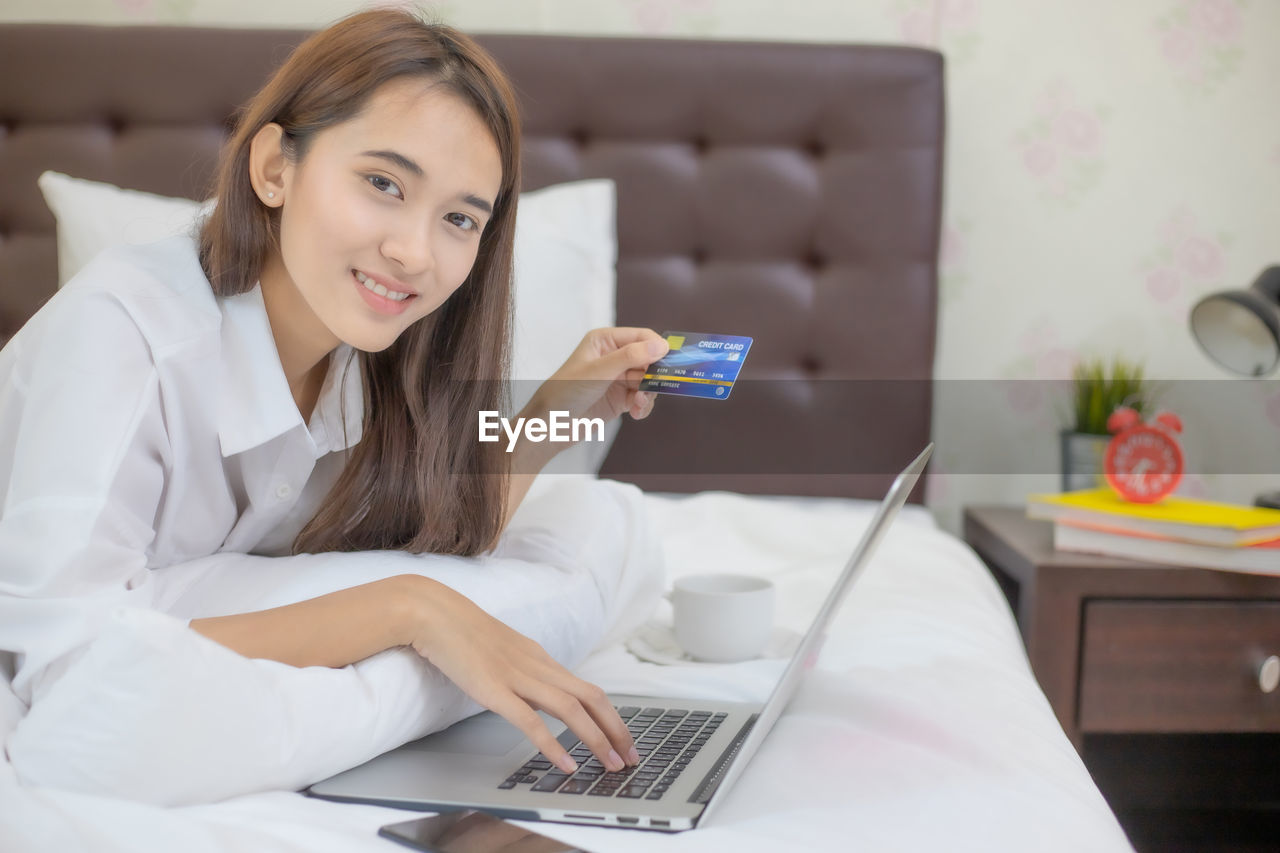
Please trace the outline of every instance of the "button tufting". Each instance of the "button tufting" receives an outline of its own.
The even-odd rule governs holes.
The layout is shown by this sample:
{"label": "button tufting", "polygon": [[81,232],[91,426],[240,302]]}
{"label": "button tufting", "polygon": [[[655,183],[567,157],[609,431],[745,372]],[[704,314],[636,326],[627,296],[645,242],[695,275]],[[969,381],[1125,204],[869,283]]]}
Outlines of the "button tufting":
{"label": "button tufting", "polygon": [[818,140],[814,140],[804,145],[804,150],[812,157],[816,159],[825,156],[827,150],[825,144]]}
{"label": "button tufting", "polygon": [[691,260],[695,265],[700,266],[706,263],[708,258],[708,254],[706,250],[702,248],[694,248],[691,252]]}
{"label": "button tufting", "polygon": [[569,135],[570,140],[579,147],[586,147],[589,143],[591,138],[588,132],[584,129],[578,129],[571,132]]}
{"label": "button tufting", "polygon": [[698,137],[692,140],[692,144],[697,154],[704,155],[708,152],[711,146],[709,140],[705,137]]}
{"label": "button tufting", "polygon": [[125,119],[115,116],[110,116],[105,119],[105,123],[109,131],[113,134],[118,135],[124,131],[126,124]]}
{"label": "button tufting", "polygon": [[810,355],[806,355],[800,359],[799,365],[802,370],[809,374],[816,374],[821,371],[822,365],[817,357]]}
{"label": "button tufting", "polygon": [[811,251],[804,257],[804,263],[808,266],[816,270],[820,270],[825,266],[827,262],[824,256],[815,251]]}

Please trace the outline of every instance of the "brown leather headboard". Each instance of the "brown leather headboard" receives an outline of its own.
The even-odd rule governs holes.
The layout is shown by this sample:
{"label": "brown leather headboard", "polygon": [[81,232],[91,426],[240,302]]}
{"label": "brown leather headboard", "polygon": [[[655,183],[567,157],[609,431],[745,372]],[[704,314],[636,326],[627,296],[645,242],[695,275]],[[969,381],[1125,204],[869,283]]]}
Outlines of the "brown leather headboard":
{"label": "brown leather headboard", "polygon": [[[703,401],[664,397],[648,422],[624,425],[603,473],[659,490],[731,489],[746,492],[875,497],[929,439],[944,128],[943,62],[936,52],[903,47],[489,35],[480,37],[516,81],[524,112],[526,189],[586,177],[612,177],[618,186],[618,323],[752,336],[756,342],[729,401]],[[203,199],[232,114],[307,33],[299,31],[12,24],[0,26],[0,337],[10,336],[55,289],[55,224],[35,184],[44,169],[163,194]]]}

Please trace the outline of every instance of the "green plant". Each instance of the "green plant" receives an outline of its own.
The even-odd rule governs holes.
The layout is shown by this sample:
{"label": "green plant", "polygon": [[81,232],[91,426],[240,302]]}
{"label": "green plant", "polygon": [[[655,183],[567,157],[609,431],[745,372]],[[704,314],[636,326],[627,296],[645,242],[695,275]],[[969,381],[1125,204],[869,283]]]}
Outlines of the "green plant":
{"label": "green plant", "polygon": [[1107,420],[1113,411],[1120,406],[1129,406],[1145,417],[1154,403],[1150,384],[1145,380],[1143,365],[1116,357],[1108,364],[1100,358],[1078,362],[1073,370],[1072,387],[1073,430],[1080,433],[1108,435]]}

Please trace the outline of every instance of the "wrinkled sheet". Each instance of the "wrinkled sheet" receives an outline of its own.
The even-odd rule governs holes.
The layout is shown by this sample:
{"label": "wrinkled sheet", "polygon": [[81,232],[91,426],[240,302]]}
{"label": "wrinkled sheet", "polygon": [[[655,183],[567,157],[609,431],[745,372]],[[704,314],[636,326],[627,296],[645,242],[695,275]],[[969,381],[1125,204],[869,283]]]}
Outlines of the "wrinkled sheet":
{"label": "wrinkled sheet", "polygon": [[[1007,604],[979,560],[961,541],[937,529],[925,509],[908,506],[898,518],[834,623],[817,665],[743,777],[705,827],[675,835],[552,824],[528,825],[592,851],[918,850],[1130,850],[1123,833],[1053,715],[1030,672]],[[197,851],[392,851],[400,848],[374,835],[380,825],[409,818],[411,813],[378,807],[331,803],[284,791],[250,794],[212,804],[165,808],[116,799],[21,785],[8,765],[0,765],[0,850]],[[752,497],[706,492],[696,496],[645,496],[652,529],[660,534],[668,577],[708,571],[748,572],[772,578],[778,584],[778,623],[803,631],[876,508],[866,501]],[[640,661],[615,640],[579,665],[577,672],[611,691],[763,700],[781,671],[781,661],[765,660],[727,665],[662,666]],[[668,605],[660,601],[652,618],[669,619]]]}

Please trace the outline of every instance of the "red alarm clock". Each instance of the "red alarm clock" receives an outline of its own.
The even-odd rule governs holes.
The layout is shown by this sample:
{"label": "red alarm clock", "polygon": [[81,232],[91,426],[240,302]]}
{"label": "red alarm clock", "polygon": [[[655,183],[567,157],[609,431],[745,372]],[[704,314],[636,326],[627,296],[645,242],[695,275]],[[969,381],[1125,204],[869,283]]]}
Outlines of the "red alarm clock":
{"label": "red alarm clock", "polygon": [[1122,497],[1132,502],[1147,503],[1158,501],[1175,490],[1183,475],[1184,457],[1175,435],[1182,430],[1181,420],[1175,415],[1167,412],[1158,414],[1150,423],[1143,423],[1139,414],[1131,408],[1121,407],[1114,411],[1107,421],[1108,430],[1115,433],[1105,452],[1104,471],[1107,482]]}

